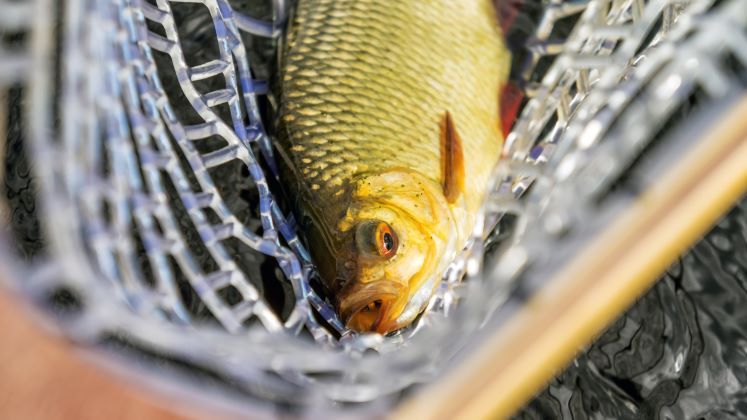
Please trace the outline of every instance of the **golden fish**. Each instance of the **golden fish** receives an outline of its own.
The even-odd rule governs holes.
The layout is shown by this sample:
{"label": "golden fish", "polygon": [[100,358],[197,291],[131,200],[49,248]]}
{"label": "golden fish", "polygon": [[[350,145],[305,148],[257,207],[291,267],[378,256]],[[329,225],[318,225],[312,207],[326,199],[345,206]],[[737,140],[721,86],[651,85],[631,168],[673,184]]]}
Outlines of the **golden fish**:
{"label": "golden fish", "polygon": [[279,151],[286,165],[284,176],[295,203],[312,257],[344,323],[354,331],[386,333],[407,326],[424,309],[442,277],[445,267],[464,246],[484,198],[490,174],[500,156],[502,141],[498,96],[508,77],[510,60],[491,0],[300,0],[290,27],[282,59],[280,88]]}

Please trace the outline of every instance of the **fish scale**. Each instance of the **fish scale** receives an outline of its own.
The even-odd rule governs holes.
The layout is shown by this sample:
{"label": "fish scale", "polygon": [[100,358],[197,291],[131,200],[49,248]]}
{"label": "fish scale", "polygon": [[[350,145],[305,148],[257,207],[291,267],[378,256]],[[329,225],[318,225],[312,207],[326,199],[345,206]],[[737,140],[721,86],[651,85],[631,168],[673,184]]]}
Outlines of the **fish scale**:
{"label": "fish scale", "polygon": [[[494,32],[498,31],[490,1],[456,1],[306,0],[299,3],[289,36],[282,74],[282,115],[283,139],[305,190],[317,192],[309,199],[311,205],[328,205],[330,198],[344,196],[346,182],[362,172],[381,170],[394,166],[413,168],[433,179],[440,179],[439,120],[448,109],[464,142],[465,160],[471,168],[494,164],[500,149],[501,137],[498,131],[498,91],[507,71],[507,56]],[[473,182],[468,172],[466,182],[474,184],[484,183],[484,177]]]}
{"label": "fish scale", "polygon": [[[489,176],[500,155],[502,145],[498,98],[509,71],[510,59],[501,35],[492,0],[300,0],[290,26],[282,59],[278,147],[285,163],[288,192],[320,231],[329,248],[337,248],[339,239],[335,231],[348,206],[355,181],[371,174],[382,174],[397,168],[407,168],[439,184],[445,175],[441,173],[441,123],[449,112],[461,142],[465,166],[463,200],[466,213],[474,213],[481,203]],[[462,226],[459,231],[470,231],[470,226]]]}

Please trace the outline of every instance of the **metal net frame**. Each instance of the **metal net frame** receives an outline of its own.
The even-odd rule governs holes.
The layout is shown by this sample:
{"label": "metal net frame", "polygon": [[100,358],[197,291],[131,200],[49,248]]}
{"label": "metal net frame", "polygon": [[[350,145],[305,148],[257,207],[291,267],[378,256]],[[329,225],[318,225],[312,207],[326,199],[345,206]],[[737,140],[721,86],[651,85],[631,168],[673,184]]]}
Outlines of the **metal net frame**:
{"label": "metal net frame", "polygon": [[[455,354],[505,322],[590,235],[636,197],[619,180],[643,154],[658,162],[636,176],[636,189],[656,175],[656,167],[681,155],[687,143],[662,126],[689,127],[715,117],[707,109],[724,109],[744,88],[747,63],[747,1],[587,0],[542,2],[538,22],[526,43],[520,70],[529,97],[506,142],[506,159],[497,167],[489,200],[466,250],[451,264],[426,313],[412,327],[392,336],[358,335],[346,331],[327,302],[310,287],[311,263],[296,234],[292,217],[283,214],[271,187],[274,168],[271,140],[264,127],[260,101],[269,86],[257,76],[248,42],[279,37],[290,6],[281,0],[266,3],[264,20],[245,13],[243,3],[220,0],[83,0],[19,2],[0,1],[0,32],[29,35],[19,44],[7,35],[0,51],[0,84],[6,92],[23,89],[26,152],[37,189],[27,193],[38,203],[43,249],[24,262],[13,248],[14,237],[5,235],[2,256],[9,284],[52,314],[58,328],[81,344],[121,364],[148,361],[160,367],[156,374],[193,391],[210,386],[210,399],[259,414],[303,409],[305,414],[379,413],[397,402],[403,391],[438,377]],[[202,26],[215,55],[200,62],[185,52],[186,36],[196,27],[184,19],[183,9],[203,12]],[[268,297],[265,271],[251,271],[259,263],[278,268],[271,279],[287,291],[288,308],[280,309]],[[235,180],[245,183],[251,199],[238,206]],[[25,198],[9,199],[8,212],[15,215]],[[646,147],[663,139],[671,146],[658,152]],[[699,106],[684,107],[696,93]]]}

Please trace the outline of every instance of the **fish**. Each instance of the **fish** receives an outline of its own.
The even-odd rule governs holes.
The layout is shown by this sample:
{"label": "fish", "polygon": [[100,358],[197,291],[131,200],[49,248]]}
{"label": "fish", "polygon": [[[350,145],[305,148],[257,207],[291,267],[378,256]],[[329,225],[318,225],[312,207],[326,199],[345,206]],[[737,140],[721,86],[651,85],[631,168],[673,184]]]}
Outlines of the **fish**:
{"label": "fish", "polygon": [[500,158],[507,122],[503,112],[515,112],[515,105],[501,110],[499,98],[505,96],[511,61],[493,0],[299,0],[290,22],[280,56],[276,147],[283,167],[281,175],[301,232],[325,290],[345,327],[357,332],[387,334],[409,326],[425,308],[441,282],[446,267],[466,245],[483,204],[494,167]]}

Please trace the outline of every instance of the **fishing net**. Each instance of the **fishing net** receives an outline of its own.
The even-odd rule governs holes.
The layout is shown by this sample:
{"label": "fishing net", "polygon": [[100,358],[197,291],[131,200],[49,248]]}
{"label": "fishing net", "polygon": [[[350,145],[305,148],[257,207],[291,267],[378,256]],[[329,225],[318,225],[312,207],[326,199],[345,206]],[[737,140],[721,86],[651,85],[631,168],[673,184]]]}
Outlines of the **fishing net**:
{"label": "fishing net", "polygon": [[109,366],[124,366],[147,383],[155,377],[175,384],[180,391],[243,414],[377,414],[385,411],[453,365],[453,355],[480,344],[481,337],[500,328],[587,240],[607,224],[695,140],[684,134],[705,129],[744,92],[747,80],[747,0],[646,1],[642,0],[548,1],[526,5],[508,37],[516,44],[513,75],[524,83],[528,97],[506,143],[506,157],[495,171],[493,191],[466,250],[452,263],[427,311],[412,327],[391,336],[353,334],[345,329],[324,296],[316,291],[314,273],[292,217],[279,202],[272,143],[274,54],[292,5],[284,1],[196,0],[80,0],[19,2],[0,0],[0,117],[4,142],[5,229],[2,239],[3,279],[47,314],[53,325],[85,349],[105,356]]}

